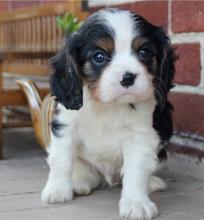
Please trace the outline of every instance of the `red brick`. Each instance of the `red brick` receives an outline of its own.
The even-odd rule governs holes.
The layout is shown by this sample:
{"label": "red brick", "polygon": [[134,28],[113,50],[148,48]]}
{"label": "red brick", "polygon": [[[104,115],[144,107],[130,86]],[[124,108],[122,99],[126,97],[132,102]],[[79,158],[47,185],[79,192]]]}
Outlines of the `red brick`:
{"label": "red brick", "polygon": [[9,1],[0,1],[0,11],[3,11],[1,12],[6,11],[7,11],[11,9],[11,5]]}
{"label": "red brick", "polygon": [[195,86],[199,84],[200,82],[201,63],[200,62],[200,44],[198,43],[192,43],[190,44],[177,44],[176,47],[176,52],[179,56],[179,58],[176,63],[176,69],[175,82],[178,83],[182,84],[193,85]]}
{"label": "red brick", "polygon": [[168,22],[168,1],[162,0],[164,1],[139,1],[134,3],[134,8],[133,8],[135,12],[143,16],[149,21],[154,24],[157,25],[165,27],[167,30]]}
{"label": "red brick", "polygon": [[198,159],[198,161],[202,161],[200,160],[204,159],[204,150],[196,149],[196,145],[195,147],[193,147],[186,145],[182,145],[171,143],[167,146],[167,151],[171,153],[174,153],[187,156],[188,157],[193,157],[194,159]]}
{"label": "red brick", "polygon": [[172,31],[175,32],[197,32],[204,31],[204,1],[176,1],[176,0],[172,2]]}
{"label": "red brick", "polygon": [[41,2],[42,1],[38,0],[32,1],[33,0],[29,1],[23,0],[25,1],[11,1],[11,6],[13,10],[15,9],[27,7],[30,7],[39,5]]}
{"label": "red brick", "polygon": [[191,94],[183,93],[171,93],[170,95],[170,99],[174,106],[175,110],[173,114],[174,122],[174,129],[179,132],[183,132],[188,134],[196,134],[200,136],[204,137],[204,95]]}
{"label": "red brick", "polygon": [[[168,20],[168,2],[165,0],[163,1],[140,1],[132,3],[123,4],[110,6],[111,7],[134,11],[136,13],[142,16],[152,23],[156,25],[162,26],[166,28],[167,30]],[[104,7],[101,6],[99,7],[91,7],[89,11],[92,13]]]}

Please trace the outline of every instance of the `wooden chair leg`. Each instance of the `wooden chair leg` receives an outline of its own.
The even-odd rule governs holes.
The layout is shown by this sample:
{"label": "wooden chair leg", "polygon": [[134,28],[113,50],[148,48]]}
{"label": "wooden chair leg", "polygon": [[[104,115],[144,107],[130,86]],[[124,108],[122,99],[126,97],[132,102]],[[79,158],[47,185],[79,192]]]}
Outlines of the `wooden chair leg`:
{"label": "wooden chair leg", "polygon": [[[3,106],[0,106],[0,160],[3,159],[3,108],[2,110]],[[3,67],[1,59],[0,62],[0,97],[1,99],[1,95],[3,90]]]}
{"label": "wooden chair leg", "polygon": [[0,160],[3,159],[3,116],[2,109],[0,106]]}

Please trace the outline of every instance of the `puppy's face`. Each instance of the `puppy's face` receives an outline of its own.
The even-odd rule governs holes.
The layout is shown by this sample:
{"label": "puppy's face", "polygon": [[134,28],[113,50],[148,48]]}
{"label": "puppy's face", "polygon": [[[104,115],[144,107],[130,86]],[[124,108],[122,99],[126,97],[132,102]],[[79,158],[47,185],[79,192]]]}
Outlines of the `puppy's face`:
{"label": "puppy's face", "polygon": [[110,9],[100,11],[91,16],[83,25],[80,29],[70,40],[68,44],[68,48],[65,48],[74,61],[74,66],[78,75],[87,86],[93,99],[103,103],[114,102],[131,103],[149,99],[154,96],[160,101],[164,101],[167,92],[170,88],[174,70],[173,61],[173,52],[170,47],[168,39],[160,28],[152,25],[142,18],[128,11]]}

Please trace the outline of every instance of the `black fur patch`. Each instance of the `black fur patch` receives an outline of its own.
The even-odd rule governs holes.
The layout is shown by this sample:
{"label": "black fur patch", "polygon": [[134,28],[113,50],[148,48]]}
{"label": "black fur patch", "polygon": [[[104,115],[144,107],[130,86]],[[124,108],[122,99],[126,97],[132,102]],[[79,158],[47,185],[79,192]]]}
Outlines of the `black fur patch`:
{"label": "black fur patch", "polygon": [[158,155],[157,155],[160,162],[161,162],[165,160],[167,160],[167,153],[165,148],[162,148],[158,153]]}
{"label": "black fur patch", "polygon": [[[157,131],[159,136],[161,140],[161,144],[163,145],[163,143],[168,143],[168,142],[172,135],[173,131],[173,127],[172,116],[173,106],[167,101],[164,107],[161,109],[160,105],[158,103],[153,114],[153,126],[156,131]],[[158,157],[160,161],[168,159],[167,158],[167,154],[165,148],[165,144],[164,147],[164,148],[159,151],[158,153]]]}
{"label": "black fur patch", "polygon": [[153,114],[153,126],[154,128],[158,133],[162,142],[167,142],[170,138],[172,135],[173,131],[172,118],[172,114],[173,106],[167,101],[163,109],[161,109],[159,104],[158,103]]}
{"label": "black fur patch", "polygon": [[67,109],[70,109],[77,110],[81,107],[83,102],[82,89],[82,84],[79,73],[72,57],[70,57],[72,56],[67,54],[67,51],[65,47],[58,55],[57,55],[51,59],[51,64],[53,69],[53,73],[50,78],[51,91],[54,96],[56,96],[58,102],[62,103]]}
{"label": "black fur patch", "polygon": [[61,123],[56,119],[54,119],[51,124],[51,128],[52,132],[56,137],[60,137],[60,132],[59,134],[60,130],[62,130],[65,126],[67,126]]}
{"label": "black fur patch", "polygon": [[133,103],[129,103],[129,107],[134,110],[136,110],[136,108],[134,104]]}

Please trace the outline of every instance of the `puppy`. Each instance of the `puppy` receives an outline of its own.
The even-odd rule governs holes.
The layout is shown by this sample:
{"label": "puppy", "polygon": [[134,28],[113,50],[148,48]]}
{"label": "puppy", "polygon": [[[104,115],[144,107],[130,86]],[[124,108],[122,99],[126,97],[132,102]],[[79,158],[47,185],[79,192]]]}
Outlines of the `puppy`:
{"label": "puppy", "polygon": [[47,183],[42,193],[42,201],[48,203],[58,203],[73,200],[73,194],[86,195],[105,182],[111,185],[122,182],[122,191],[119,206],[120,217],[137,220],[150,219],[158,215],[157,206],[149,199],[149,192],[165,188],[165,182],[152,174],[156,171],[158,166],[166,157],[166,152],[164,148],[172,133],[171,105],[167,100],[167,95],[172,85],[172,80],[174,73],[174,53],[168,38],[161,28],[153,25],[140,16],[128,11],[115,9],[100,10],[88,18],[78,31],[67,39],[64,47],[52,61],[53,73],[50,80],[52,93],[57,99],[58,103],[52,126],[51,143],[48,149],[48,163],[50,167],[50,171]]}

